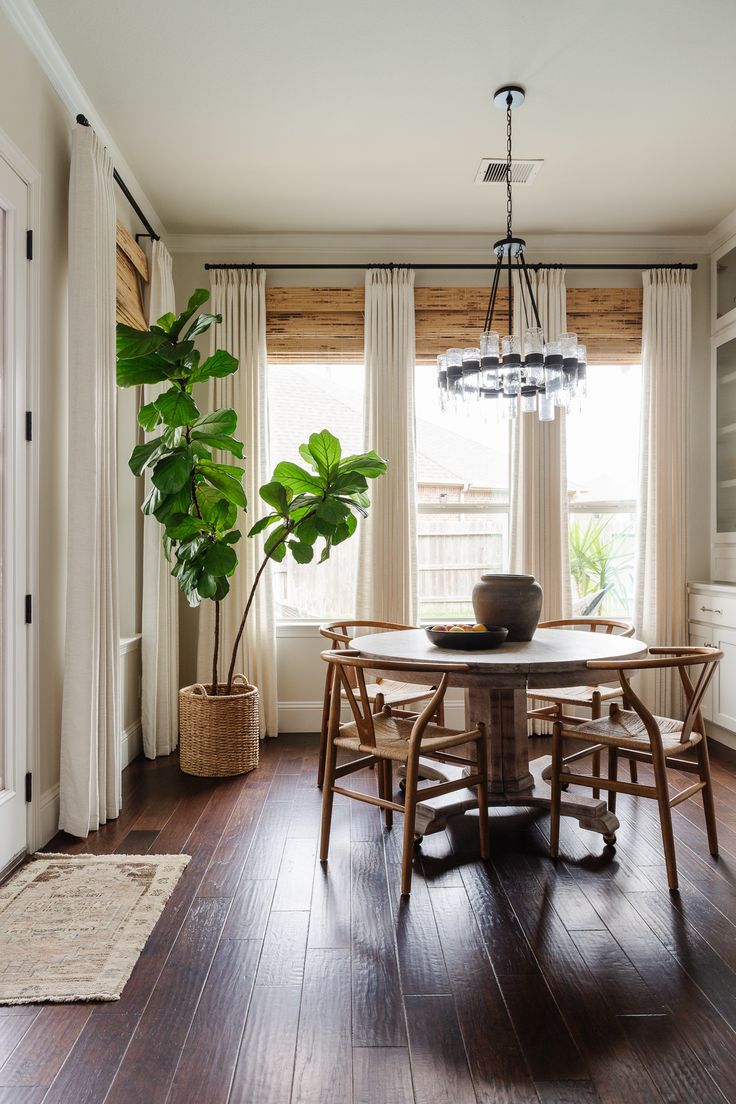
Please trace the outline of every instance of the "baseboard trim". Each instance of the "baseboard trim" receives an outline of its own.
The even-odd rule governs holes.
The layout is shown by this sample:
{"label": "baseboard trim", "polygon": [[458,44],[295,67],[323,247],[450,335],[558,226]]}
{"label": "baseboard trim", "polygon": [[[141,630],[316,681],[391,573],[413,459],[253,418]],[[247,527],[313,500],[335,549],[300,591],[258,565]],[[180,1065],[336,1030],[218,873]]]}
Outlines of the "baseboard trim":
{"label": "baseboard trim", "polygon": [[[321,727],[323,705],[321,701],[285,701],[279,702],[279,731],[285,733],[299,733],[306,734],[319,732]],[[445,716],[448,727],[460,728],[464,727],[464,701],[445,701]],[[349,717],[348,707],[343,707],[343,721],[347,721]]]}
{"label": "baseboard trim", "polygon": [[141,754],[143,749],[142,736],[142,724],[140,718],[134,722],[123,730],[121,737],[121,769],[125,769],[131,762]]}
{"label": "baseboard trim", "polygon": [[40,795],[38,820],[40,836],[36,850],[43,846],[56,835],[59,829],[60,802],[59,785],[58,783]]}

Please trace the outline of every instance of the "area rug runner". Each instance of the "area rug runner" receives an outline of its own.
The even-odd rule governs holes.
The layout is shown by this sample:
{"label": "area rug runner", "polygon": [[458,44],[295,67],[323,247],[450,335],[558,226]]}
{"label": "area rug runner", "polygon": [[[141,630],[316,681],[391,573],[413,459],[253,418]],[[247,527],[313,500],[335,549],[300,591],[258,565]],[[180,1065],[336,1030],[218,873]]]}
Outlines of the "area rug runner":
{"label": "area rug runner", "polygon": [[143,948],[177,882],[191,858],[187,856],[75,855],[38,854],[0,887],[0,1005],[56,1002],[117,1000]]}

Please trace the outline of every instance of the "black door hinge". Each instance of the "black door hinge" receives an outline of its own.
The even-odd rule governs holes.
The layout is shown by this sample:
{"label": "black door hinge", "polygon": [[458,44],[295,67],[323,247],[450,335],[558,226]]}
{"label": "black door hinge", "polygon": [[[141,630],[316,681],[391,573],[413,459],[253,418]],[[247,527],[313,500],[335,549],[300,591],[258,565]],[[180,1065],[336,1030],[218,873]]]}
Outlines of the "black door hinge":
{"label": "black door hinge", "polygon": [[25,624],[32,624],[32,594],[25,594]]}
{"label": "black door hinge", "polygon": [[31,803],[33,797],[32,774],[31,772],[27,772],[25,776],[25,799],[26,803]]}
{"label": "black door hinge", "polygon": [[33,260],[33,231],[29,229],[26,233],[26,255],[28,260]]}
{"label": "black door hinge", "polygon": [[33,416],[31,411],[26,411],[25,416],[25,439],[29,442],[33,440]]}

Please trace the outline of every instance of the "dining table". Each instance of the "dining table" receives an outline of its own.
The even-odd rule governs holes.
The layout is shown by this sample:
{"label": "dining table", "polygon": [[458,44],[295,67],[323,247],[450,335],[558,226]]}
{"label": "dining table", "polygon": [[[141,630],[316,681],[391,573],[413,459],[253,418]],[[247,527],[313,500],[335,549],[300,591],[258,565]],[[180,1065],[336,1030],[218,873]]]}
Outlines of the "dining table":
{"label": "dining table", "polygon": [[[571,629],[538,628],[530,641],[506,643],[492,650],[437,647],[422,629],[381,632],[354,638],[349,645],[368,660],[428,664],[429,671],[411,671],[410,682],[436,686],[443,673],[448,673],[448,686],[465,690],[465,724],[468,729],[483,722],[487,735],[489,772],[489,806],[550,808],[551,755],[542,755],[530,761],[529,750],[527,690],[597,685],[618,680],[614,671],[608,680],[603,671],[587,668],[588,661],[635,660],[647,656],[647,646],[638,639]],[[576,819],[583,828],[601,834],[607,844],[613,843],[620,823],[603,798],[567,791],[562,793],[561,814]],[[468,788],[418,802],[415,827],[418,836],[443,830],[450,818],[477,806],[476,793]],[[465,768],[423,759],[420,776],[442,781],[459,778]],[[395,668],[386,670],[385,676],[396,679]]]}

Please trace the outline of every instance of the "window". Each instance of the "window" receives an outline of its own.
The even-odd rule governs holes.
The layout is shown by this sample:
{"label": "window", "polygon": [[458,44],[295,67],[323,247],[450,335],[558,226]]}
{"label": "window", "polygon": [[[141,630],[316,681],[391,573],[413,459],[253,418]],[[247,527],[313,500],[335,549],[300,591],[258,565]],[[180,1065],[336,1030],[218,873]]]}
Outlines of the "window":
{"label": "window", "polygon": [[641,402],[641,368],[635,365],[596,365],[588,367],[588,394],[581,413],[567,419],[567,450],[570,552],[574,615],[629,617],[633,616],[637,500]]}
{"label": "window", "polygon": [[[298,451],[299,445],[307,441],[311,433],[327,428],[339,438],[345,455],[362,451],[364,371],[362,364],[269,364],[269,399],[270,453],[272,466],[284,459],[304,465]],[[352,538],[335,548],[327,562],[298,565],[289,554],[280,564],[273,564],[276,616],[281,619],[322,620],[351,615],[354,611],[359,537],[357,533]]]}
{"label": "window", "polygon": [[418,588],[420,619],[432,621],[472,617],[471,591],[482,571],[504,571],[508,562],[509,484],[509,423],[440,411],[435,366],[417,365],[415,380],[416,403]]}

